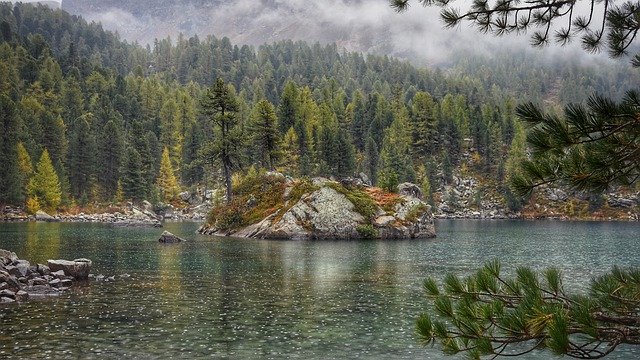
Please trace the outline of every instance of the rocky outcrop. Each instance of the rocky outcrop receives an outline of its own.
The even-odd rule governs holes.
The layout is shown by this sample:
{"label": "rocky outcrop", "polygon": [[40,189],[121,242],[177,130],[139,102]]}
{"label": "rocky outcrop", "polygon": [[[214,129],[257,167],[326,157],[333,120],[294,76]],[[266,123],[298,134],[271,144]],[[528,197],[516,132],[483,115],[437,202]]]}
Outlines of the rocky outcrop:
{"label": "rocky outcrop", "polygon": [[47,265],[40,264],[32,265],[28,261],[19,259],[15,253],[0,249],[0,304],[10,304],[23,302],[34,299],[57,296],[70,288],[77,280],[86,280],[89,276],[92,261],[88,259],[78,259],[73,261],[61,260],[49,260]]}
{"label": "rocky outcrop", "polygon": [[314,178],[309,185],[312,189],[297,198],[290,198],[290,194],[297,192],[290,189],[296,185],[295,181],[288,184],[282,195],[284,199],[282,206],[258,222],[236,229],[220,229],[214,224],[201,226],[200,233],[224,236],[277,239],[352,239],[363,238],[402,239],[435,237],[435,232],[430,207],[420,199],[410,193],[391,196],[395,203],[384,206],[377,202],[373,194],[380,189],[354,185],[353,181],[337,182],[322,178]]}
{"label": "rocky outcrop", "polygon": [[164,231],[161,235],[158,241],[161,243],[179,243],[185,241],[185,240],[167,231]]}

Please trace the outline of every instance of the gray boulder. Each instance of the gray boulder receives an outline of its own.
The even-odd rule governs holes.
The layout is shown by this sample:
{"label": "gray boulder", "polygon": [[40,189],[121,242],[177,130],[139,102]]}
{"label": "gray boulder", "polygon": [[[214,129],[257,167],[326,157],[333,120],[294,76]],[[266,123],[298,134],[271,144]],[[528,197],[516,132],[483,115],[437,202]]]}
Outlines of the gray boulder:
{"label": "gray boulder", "polygon": [[90,272],[92,265],[92,260],[82,258],[71,261],[65,260],[48,260],[47,265],[52,272],[63,270],[66,275],[74,277],[76,279],[82,280],[87,279]]}
{"label": "gray boulder", "polygon": [[37,211],[35,215],[36,221],[49,222],[56,222],[59,220],[55,218],[43,211],[39,210],[40,211]]}
{"label": "gray boulder", "polygon": [[167,231],[164,231],[161,235],[158,241],[161,243],[179,243],[185,241],[185,240]]}
{"label": "gray boulder", "polygon": [[417,185],[412,183],[404,182],[406,183],[399,184],[397,188],[398,192],[398,194],[406,196],[409,196],[422,200],[424,199],[424,195],[422,189]]}
{"label": "gray boulder", "polygon": [[17,255],[13,252],[7,251],[9,250],[0,249],[0,265],[8,265],[13,263],[17,261],[18,259]]}

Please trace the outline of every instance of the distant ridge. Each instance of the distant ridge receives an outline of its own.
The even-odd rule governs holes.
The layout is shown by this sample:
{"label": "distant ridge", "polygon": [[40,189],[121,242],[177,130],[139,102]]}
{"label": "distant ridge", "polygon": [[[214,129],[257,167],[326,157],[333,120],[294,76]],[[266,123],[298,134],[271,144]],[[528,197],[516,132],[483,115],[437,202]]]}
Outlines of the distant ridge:
{"label": "distant ridge", "polygon": [[62,0],[11,0],[11,3],[15,4],[16,3],[39,3],[50,7],[54,9],[61,9],[62,7]]}

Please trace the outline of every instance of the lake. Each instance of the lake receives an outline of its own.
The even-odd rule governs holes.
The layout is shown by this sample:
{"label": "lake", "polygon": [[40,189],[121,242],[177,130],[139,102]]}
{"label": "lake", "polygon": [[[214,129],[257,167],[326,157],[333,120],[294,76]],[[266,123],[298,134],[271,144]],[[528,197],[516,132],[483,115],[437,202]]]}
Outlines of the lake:
{"label": "lake", "polygon": [[[195,234],[198,223],[167,223],[164,228],[189,241],[181,244],[163,245],[156,242],[162,229],[126,229],[97,224],[25,223],[0,225],[0,247],[16,252],[21,259],[45,263],[47,259],[88,257],[94,261],[94,273],[117,277],[115,281],[95,283],[54,300],[0,308],[0,359],[128,359],[183,359],[206,358],[233,359],[447,359],[437,348],[421,348],[414,335],[414,320],[427,304],[423,296],[421,282],[428,275],[441,280],[447,272],[469,274],[488,260],[499,258],[507,272],[519,266],[530,266],[539,269],[554,265],[564,272],[566,287],[580,292],[591,277],[608,271],[613,265],[640,266],[640,223],[457,220],[436,222],[438,238],[406,241],[270,241],[208,237]],[[622,347],[606,359],[639,359],[640,348]],[[547,359],[553,356],[545,351],[530,354],[521,359]]]}

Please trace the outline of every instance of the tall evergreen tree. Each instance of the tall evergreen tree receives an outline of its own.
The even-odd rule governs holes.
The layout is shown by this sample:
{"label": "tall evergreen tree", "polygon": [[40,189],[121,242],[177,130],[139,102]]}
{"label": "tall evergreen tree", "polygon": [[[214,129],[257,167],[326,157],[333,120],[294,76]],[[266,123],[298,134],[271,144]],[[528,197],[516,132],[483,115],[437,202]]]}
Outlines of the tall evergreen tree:
{"label": "tall evergreen tree", "polygon": [[364,153],[364,159],[363,170],[370,178],[373,185],[377,183],[378,170],[379,158],[379,153],[378,146],[370,135],[366,140],[365,148]]}
{"label": "tall evergreen tree", "polygon": [[144,199],[147,194],[147,190],[148,186],[145,185],[146,180],[144,176],[140,154],[133,147],[129,147],[128,155],[125,164],[121,182],[123,192],[125,197],[134,201],[140,201]]}
{"label": "tall evergreen tree", "polygon": [[231,178],[233,170],[240,167],[242,158],[243,148],[243,137],[236,115],[238,111],[238,104],[234,89],[225,83],[222,79],[218,78],[216,81],[206,93],[201,104],[203,112],[214,125],[215,136],[211,143],[207,144],[206,155],[212,160],[221,164],[226,188],[227,203],[232,202],[232,187]]}
{"label": "tall evergreen tree", "polygon": [[422,158],[435,152],[437,139],[436,132],[437,121],[436,114],[436,104],[429,93],[420,91],[415,94],[412,101],[412,106],[411,123],[413,132],[412,140],[413,152],[418,158]]}
{"label": "tall evergreen tree", "polygon": [[194,122],[188,127],[183,148],[181,174],[182,182],[187,185],[192,185],[202,181],[204,177],[204,171],[199,154],[201,150],[201,146],[205,141],[203,132],[201,126]]}
{"label": "tall evergreen tree", "polygon": [[299,109],[299,98],[298,89],[295,83],[289,80],[285,85],[283,89],[278,110],[278,128],[281,134],[284,134],[295,124]]}
{"label": "tall evergreen tree", "polygon": [[125,140],[120,118],[114,117],[105,124],[101,132],[101,138],[98,145],[100,149],[98,159],[98,163],[100,167],[100,173],[99,182],[106,199],[111,200],[113,199],[118,186],[118,182],[121,176],[121,168],[124,163],[125,151]]}
{"label": "tall evergreen tree", "polygon": [[68,162],[69,178],[71,194],[78,199],[87,194],[90,188],[91,181],[95,173],[96,158],[95,157],[96,151],[95,136],[90,124],[95,122],[92,114],[86,114],[75,119],[70,128],[70,137]]}

